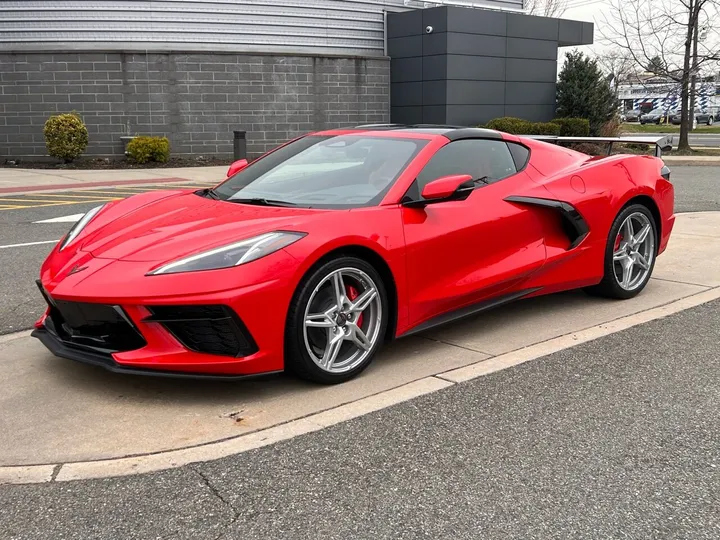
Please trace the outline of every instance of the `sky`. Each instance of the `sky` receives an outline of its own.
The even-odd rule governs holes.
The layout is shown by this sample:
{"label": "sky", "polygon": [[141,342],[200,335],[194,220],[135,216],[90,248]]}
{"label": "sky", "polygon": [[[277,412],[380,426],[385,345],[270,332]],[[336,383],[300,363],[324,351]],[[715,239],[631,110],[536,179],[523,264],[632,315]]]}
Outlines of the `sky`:
{"label": "sky", "polygon": [[[595,23],[595,41],[600,37],[597,30],[598,20],[602,20],[601,15],[603,8],[607,9],[608,5],[605,0],[567,0],[569,6],[562,16],[565,19],[578,20]],[[585,54],[596,52],[601,48],[598,44],[589,46],[577,47],[577,49],[587,53]],[[558,63],[560,67],[564,60],[564,52],[561,48],[558,55]],[[579,7],[571,7],[576,4]]]}

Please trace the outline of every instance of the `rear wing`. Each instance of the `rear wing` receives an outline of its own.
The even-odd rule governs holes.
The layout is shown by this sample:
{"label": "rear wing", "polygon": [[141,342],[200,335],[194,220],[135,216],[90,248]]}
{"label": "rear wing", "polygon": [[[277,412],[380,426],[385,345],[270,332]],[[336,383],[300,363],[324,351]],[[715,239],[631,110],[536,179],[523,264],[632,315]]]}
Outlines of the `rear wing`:
{"label": "rear wing", "polygon": [[672,149],[673,137],[668,135],[666,136],[635,136],[613,137],[567,137],[548,135],[524,135],[523,137],[553,143],[582,143],[607,144],[608,156],[612,151],[612,146],[616,143],[624,143],[639,144],[651,146],[655,146],[655,157],[661,157],[663,151],[668,151]]}

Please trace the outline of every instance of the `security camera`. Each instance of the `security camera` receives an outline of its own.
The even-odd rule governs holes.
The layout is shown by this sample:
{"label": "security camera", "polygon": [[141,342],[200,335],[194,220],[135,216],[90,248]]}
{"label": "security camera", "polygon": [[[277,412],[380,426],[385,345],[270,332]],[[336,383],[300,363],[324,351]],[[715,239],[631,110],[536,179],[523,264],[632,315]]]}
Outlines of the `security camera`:
{"label": "security camera", "polygon": [[429,34],[433,32],[433,27],[431,26],[426,26],[425,31],[428,35]]}

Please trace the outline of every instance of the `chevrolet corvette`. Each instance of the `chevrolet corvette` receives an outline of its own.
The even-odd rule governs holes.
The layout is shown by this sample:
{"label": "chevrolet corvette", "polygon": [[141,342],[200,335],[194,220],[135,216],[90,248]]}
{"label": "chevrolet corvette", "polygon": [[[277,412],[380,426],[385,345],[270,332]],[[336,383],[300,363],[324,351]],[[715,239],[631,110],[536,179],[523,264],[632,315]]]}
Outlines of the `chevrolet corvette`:
{"label": "chevrolet corvette", "polygon": [[168,376],[239,378],[287,370],[318,383],[338,383],[356,376],[369,365],[383,344],[512,301],[574,289],[615,299],[632,299],[648,285],[657,257],[666,249],[674,223],[674,191],[658,138],[591,139],[595,142],[631,142],[656,146],[655,155],[610,154],[596,157],[569,148],[563,143],[582,140],[555,137],[522,137],[485,129],[435,126],[373,125],[311,133],[293,140],[250,162],[242,160],[232,164],[225,179],[214,187],[200,190],[174,189],[142,193],[92,209],[58,242],[41,267],[38,286],[48,305],[33,333],[54,355],[100,366],[115,372]]}

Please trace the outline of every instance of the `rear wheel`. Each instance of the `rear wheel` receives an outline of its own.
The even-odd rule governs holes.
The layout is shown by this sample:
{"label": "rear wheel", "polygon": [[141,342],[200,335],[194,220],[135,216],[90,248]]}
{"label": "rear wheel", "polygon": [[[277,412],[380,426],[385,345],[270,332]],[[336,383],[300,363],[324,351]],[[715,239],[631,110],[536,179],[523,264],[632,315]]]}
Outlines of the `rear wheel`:
{"label": "rear wheel", "polygon": [[642,291],[648,283],[653,271],[657,252],[657,227],[650,211],[644,205],[634,204],[622,210],[613,222],[606,246],[604,276],[600,284],[587,289],[588,293],[611,298],[626,299],[634,297]]}
{"label": "rear wheel", "polygon": [[301,377],[317,382],[328,384],[340,383],[355,377],[369,365],[382,344],[388,322],[388,304],[385,288],[380,276],[373,266],[361,259],[353,257],[339,257],[322,265],[302,281],[295,295],[290,309],[286,331],[286,364],[289,370]]}
{"label": "rear wheel", "polygon": [[708,119],[707,124],[708,126],[712,126],[714,122],[714,119],[711,115]]}

